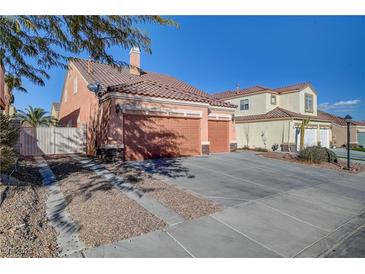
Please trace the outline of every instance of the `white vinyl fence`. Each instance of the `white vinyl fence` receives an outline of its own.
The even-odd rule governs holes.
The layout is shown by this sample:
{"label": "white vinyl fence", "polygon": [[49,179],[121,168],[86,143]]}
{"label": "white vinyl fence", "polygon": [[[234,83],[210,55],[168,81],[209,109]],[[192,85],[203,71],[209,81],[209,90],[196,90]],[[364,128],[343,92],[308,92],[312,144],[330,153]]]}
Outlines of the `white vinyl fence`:
{"label": "white vinyl fence", "polygon": [[86,128],[62,127],[39,127],[35,128],[29,127],[21,127],[20,130],[19,144],[20,154],[25,156],[40,155],[64,154],[75,153],[85,153],[86,149]]}

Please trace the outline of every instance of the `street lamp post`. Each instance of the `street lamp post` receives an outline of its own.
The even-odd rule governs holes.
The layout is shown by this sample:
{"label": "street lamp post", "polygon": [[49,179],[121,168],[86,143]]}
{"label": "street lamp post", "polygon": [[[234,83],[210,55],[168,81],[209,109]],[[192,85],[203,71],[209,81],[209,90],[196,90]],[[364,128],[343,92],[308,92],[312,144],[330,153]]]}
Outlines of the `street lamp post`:
{"label": "street lamp post", "polygon": [[352,119],[353,118],[349,115],[346,115],[345,118],[344,118],[347,124],[347,169],[350,170],[350,126]]}

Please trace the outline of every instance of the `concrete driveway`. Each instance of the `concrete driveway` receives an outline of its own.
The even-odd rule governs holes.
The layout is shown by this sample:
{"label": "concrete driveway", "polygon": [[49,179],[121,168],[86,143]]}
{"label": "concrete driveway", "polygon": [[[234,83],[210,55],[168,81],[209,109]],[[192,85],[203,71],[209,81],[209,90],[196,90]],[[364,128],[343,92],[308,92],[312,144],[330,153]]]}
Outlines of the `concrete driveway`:
{"label": "concrete driveway", "polygon": [[365,174],[351,175],[262,157],[250,152],[211,155],[207,157],[200,157],[154,160],[132,163],[137,167],[168,181],[224,205],[223,211],[202,218],[173,225],[162,231],[157,231],[109,246],[104,246],[88,250],[83,254],[88,257],[232,257],[318,257],[337,245],[365,223]]}
{"label": "concrete driveway", "polygon": [[[350,151],[350,156],[351,162],[360,163],[365,164],[365,152],[353,150]],[[334,151],[338,158],[342,158],[340,159],[345,160],[347,159],[347,149],[343,148],[337,148],[331,150]]]}

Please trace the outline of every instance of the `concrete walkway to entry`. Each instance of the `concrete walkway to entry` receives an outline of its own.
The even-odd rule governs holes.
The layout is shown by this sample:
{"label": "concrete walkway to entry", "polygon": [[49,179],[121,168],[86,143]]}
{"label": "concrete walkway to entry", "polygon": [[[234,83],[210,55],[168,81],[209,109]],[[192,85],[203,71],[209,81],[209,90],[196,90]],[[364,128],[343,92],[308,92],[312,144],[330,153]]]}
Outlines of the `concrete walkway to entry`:
{"label": "concrete walkway to entry", "polygon": [[67,210],[67,203],[63,194],[59,186],[55,176],[50,168],[44,158],[40,156],[36,156],[35,159],[40,169],[40,173],[43,178],[43,185],[47,188],[48,197],[46,203],[47,208],[46,209],[47,216],[57,233],[57,241],[61,257],[79,252],[85,249],[85,244],[80,240],[78,231],[79,229],[78,225],[74,223],[70,215]]}
{"label": "concrete walkway to entry", "polygon": [[[266,158],[250,152],[212,155],[208,157],[197,157],[153,160],[133,163],[136,167],[172,183],[183,187],[224,205],[224,210],[215,214],[169,226],[165,230],[157,231],[110,245],[84,250],[85,257],[319,257],[365,223],[365,183],[363,174],[353,175],[330,170],[316,168],[300,164]],[[77,252],[73,256],[80,256]]]}

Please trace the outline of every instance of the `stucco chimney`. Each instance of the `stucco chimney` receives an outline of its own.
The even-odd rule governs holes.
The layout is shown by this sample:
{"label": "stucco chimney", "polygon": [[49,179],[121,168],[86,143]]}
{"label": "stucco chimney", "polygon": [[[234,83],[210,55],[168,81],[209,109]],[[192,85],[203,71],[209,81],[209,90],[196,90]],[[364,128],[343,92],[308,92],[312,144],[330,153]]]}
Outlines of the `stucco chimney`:
{"label": "stucco chimney", "polygon": [[136,75],[140,75],[140,51],[138,47],[133,47],[130,51],[130,73]]}

